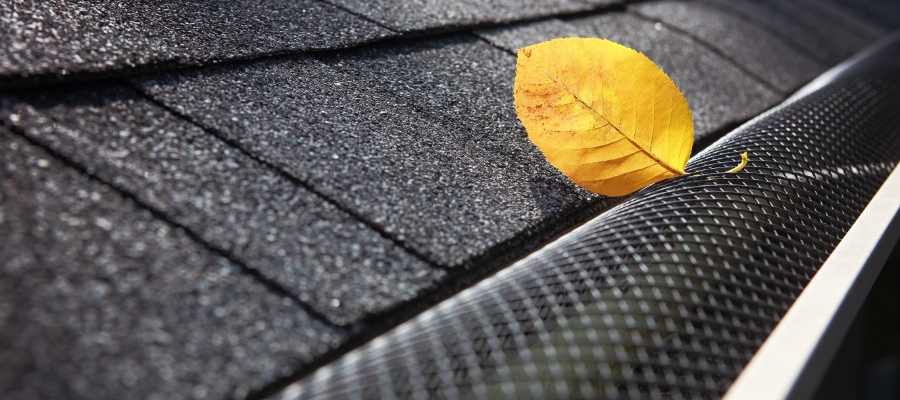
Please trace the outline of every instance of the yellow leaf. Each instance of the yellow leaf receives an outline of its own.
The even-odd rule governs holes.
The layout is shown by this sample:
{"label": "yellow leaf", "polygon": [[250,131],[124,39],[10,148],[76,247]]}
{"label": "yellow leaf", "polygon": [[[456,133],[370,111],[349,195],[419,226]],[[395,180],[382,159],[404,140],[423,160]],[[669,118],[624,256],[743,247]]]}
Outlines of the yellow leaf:
{"label": "yellow leaf", "polygon": [[596,193],[612,196],[629,194],[657,181],[682,175],[690,154],[693,141],[693,121],[687,101],[671,79],[655,64],[641,53],[608,40],[588,38],[563,38],[537,44],[519,50],[514,91],[516,110],[530,138],[552,164],[579,185]]}

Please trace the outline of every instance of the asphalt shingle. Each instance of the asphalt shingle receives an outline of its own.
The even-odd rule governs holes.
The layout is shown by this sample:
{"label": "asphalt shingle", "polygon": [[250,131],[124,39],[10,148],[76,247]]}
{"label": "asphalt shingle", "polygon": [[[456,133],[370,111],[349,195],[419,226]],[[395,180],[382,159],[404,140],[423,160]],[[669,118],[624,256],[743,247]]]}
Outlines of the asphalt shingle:
{"label": "asphalt shingle", "polygon": [[837,5],[846,11],[860,16],[866,20],[877,24],[881,27],[890,30],[895,30],[900,28],[900,5],[894,0],[826,0],[826,1]]}
{"label": "asphalt shingle", "polygon": [[22,78],[38,75],[37,79],[61,78],[80,72],[102,72],[202,64],[279,53],[345,47],[393,35],[391,31],[323,2],[314,0],[233,0],[211,3],[194,0],[151,2],[132,0],[109,2],[98,2],[83,0],[12,0],[0,8],[0,21],[4,27],[0,34],[0,41],[7,44],[0,49],[0,85],[7,86],[33,81]]}
{"label": "asphalt shingle", "polygon": [[706,0],[707,3],[732,11],[738,15],[747,17],[755,23],[762,25],[781,36],[785,41],[793,43],[797,47],[804,50],[821,62],[827,65],[834,65],[853,55],[872,41],[818,15],[786,2],[770,0],[762,1],[738,0]]}
{"label": "asphalt shingle", "polygon": [[459,141],[473,144],[492,152],[522,163],[521,167],[552,181],[558,181],[548,194],[555,197],[575,197],[564,203],[578,202],[584,194],[579,192],[552,167],[530,141],[516,114],[512,97],[516,63],[515,57],[480,40],[469,33],[401,43],[388,43],[316,57],[320,60],[366,86],[376,87],[381,91],[397,97],[413,108],[438,120],[451,129]]}
{"label": "asphalt shingle", "polygon": [[294,301],[276,295],[225,259],[205,249],[181,231],[156,218],[109,187],[80,174],[24,140],[0,128],[0,261],[0,391],[5,399],[66,398],[115,399],[129,398],[171,399],[240,397],[288,374],[339,343],[343,334],[310,318]]}
{"label": "asphalt shingle", "polygon": [[448,29],[461,26],[485,24],[512,21],[564,13],[570,13],[589,10],[620,3],[623,0],[536,0],[524,2],[516,0],[466,0],[458,1],[436,0],[400,1],[390,0],[328,0],[334,3],[379,22],[393,29],[404,32],[415,31]]}
{"label": "asphalt shingle", "polygon": [[614,12],[563,21],[555,19],[478,32],[484,38],[494,44],[510,51],[532,44],[556,38],[573,36],[605,38],[640,51],[656,62],[675,82],[685,95],[692,110],[695,124],[695,138],[701,138],[725,126],[751,118],[773,105],[782,98],[714,52],[665,26],[644,20],[626,13]]}
{"label": "asphalt shingle", "polygon": [[853,8],[848,11],[837,5],[827,1],[813,0],[781,0],[783,3],[790,4],[806,12],[829,22],[826,26],[836,26],[862,36],[870,40],[874,40],[886,34],[888,31],[874,22],[860,17],[852,12]]}
{"label": "asphalt shingle", "polygon": [[736,15],[705,4],[667,1],[635,4],[628,9],[644,17],[659,21],[686,32],[708,44],[736,62],[759,79],[767,82],[775,88],[785,94],[792,92],[823,72],[826,68],[812,59],[800,53],[762,27],[755,25]]}
{"label": "asphalt shingle", "polygon": [[430,286],[445,273],[416,258],[339,208],[197,127],[176,117],[130,90],[112,88],[36,96],[17,106],[9,121],[20,131],[66,157],[107,182],[132,194],[140,201],[194,232],[205,241],[260,272],[336,323],[350,323],[368,313],[375,313],[416,296],[421,290]]}
{"label": "asphalt shingle", "polygon": [[582,31],[573,25],[556,18],[489,29],[481,29],[473,32],[486,41],[513,54],[517,54],[518,50],[527,46],[556,38],[575,37],[582,37],[593,34],[593,31]]}
{"label": "asphalt shingle", "polygon": [[532,175],[517,162],[475,146],[469,141],[470,132],[442,125],[394,98],[306,56],[174,74],[167,74],[140,82],[147,92],[174,109],[215,130],[256,156],[265,159],[351,210],[382,227],[384,231],[443,266],[457,266],[507,240],[539,232],[541,227],[559,218],[559,209],[588,204],[593,197],[560,181],[558,176]]}

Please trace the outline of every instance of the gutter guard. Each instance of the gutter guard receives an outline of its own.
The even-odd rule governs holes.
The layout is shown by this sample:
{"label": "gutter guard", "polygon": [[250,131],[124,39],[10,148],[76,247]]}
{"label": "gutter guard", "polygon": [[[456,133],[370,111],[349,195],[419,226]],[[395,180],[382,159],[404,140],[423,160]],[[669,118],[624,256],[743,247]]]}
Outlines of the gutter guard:
{"label": "gutter guard", "polygon": [[[798,400],[812,398],[828,367],[900,236],[900,171],[895,169],[869,203],[851,228],[800,295],[725,395],[724,400],[790,399]],[[837,66],[802,89],[788,101],[802,97],[831,83],[846,70],[881,51],[898,51],[897,43],[900,39],[900,31],[879,41],[856,56]]]}
{"label": "gutter guard", "polygon": [[[796,395],[792,381],[817,381],[816,370],[807,368],[817,342],[826,347],[843,333],[877,273],[880,250],[897,239],[898,224],[892,222],[900,203],[899,174],[892,172],[900,157],[900,41],[896,36],[798,96],[726,136],[689,161],[686,176],[651,185],[610,210],[518,262],[327,365],[276,395],[275,399],[373,398],[397,399],[596,398],[719,398],[728,391],[728,399],[742,399],[745,392],[769,384],[780,350],[771,343],[803,342],[805,347],[777,385],[779,389],[745,398],[786,398]],[[810,308],[827,305],[831,309],[817,316],[815,329],[800,338],[796,328]],[[751,161],[741,173],[722,175],[747,150]],[[847,253],[863,252],[867,263],[845,264]],[[822,291],[822,287],[843,290],[849,297]],[[832,294],[828,304],[816,296]],[[856,269],[833,273],[847,264]]]}

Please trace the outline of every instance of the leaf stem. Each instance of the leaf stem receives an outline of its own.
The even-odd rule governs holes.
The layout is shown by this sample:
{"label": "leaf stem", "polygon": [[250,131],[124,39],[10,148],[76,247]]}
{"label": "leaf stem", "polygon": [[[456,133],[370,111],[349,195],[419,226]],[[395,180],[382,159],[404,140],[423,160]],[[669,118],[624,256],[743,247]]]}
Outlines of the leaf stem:
{"label": "leaf stem", "polygon": [[730,170],[725,172],[726,173],[735,173],[739,172],[744,169],[748,162],[748,152],[745,152],[741,154],[741,161],[739,165],[734,168]]}

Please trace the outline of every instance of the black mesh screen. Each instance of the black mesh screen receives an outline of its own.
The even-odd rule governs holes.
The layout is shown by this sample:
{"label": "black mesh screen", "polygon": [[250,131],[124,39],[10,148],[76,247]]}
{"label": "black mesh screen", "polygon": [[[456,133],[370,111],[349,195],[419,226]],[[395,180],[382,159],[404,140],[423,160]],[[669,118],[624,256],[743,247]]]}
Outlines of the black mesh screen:
{"label": "black mesh screen", "polygon": [[[859,64],[822,89],[737,131],[688,163],[688,176],[655,184],[558,241],[323,368],[279,395],[283,398],[453,399],[543,398],[717,398],[723,394],[838,243],[900,159],[900,69],[895,58],[900,46],[892,46]],[[735,165],[746,150],[751,160],[741,173],[721,174]]]}

